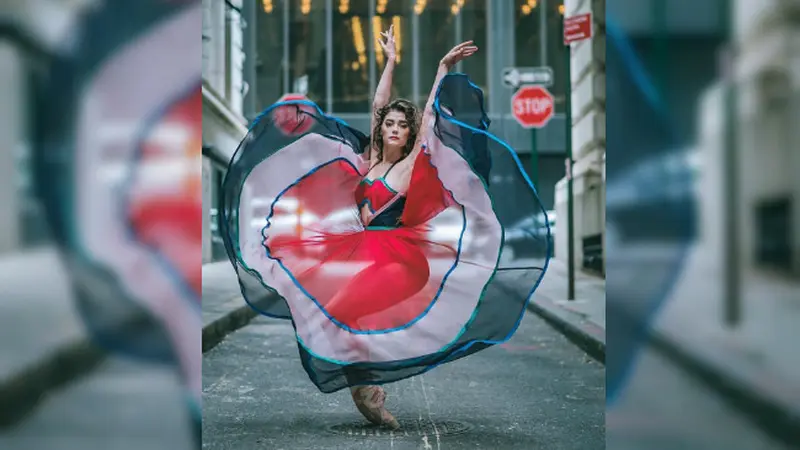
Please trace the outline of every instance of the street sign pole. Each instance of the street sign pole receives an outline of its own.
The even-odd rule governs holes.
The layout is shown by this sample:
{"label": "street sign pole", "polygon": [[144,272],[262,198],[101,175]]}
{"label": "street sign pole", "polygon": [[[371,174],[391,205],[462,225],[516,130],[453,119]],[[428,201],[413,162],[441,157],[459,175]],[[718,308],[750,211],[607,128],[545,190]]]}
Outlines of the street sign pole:
{"label": "street sign pole", "polygon": [[[547,1],[543,0],[539,7],[539,39],[540,43],[539,54],[540,67],[548,67],[547,62],[547,29],[546,25],[547,13]],[[530,166],[531,176],[534,186],[538,195],[539,187],[539,160],[538,141],[537,137],[538,131],[536,128],[531,128],[531,162]]]}
{"label": "street sign pole", "polygon": [[[566,168],[567,186],[567,274],[568,281],[567,292],[567,299],[570,301],[575,300],[575,255],[574,222],[573,174],[572,128],[571,93],[572,88],[571,81],[571,44],[566,42],[565,63],[566,73],[568,78],[565,93],[565,114],[567,166]],[[564,22],[562,19],[562,28],[564,28]]]}
{"label": "street sign pole", "polygon": [[565,60],[566,73],[568,77],[566,91],[565,105],[566,119],[566,147],[567,157],[566,161],[567,191],[567,247],[568,283],[567,296],[568,300],[575,300],[575,256],[573,176],[572,122],[571,99],[571,43],[592,38],[592,13],[585,13],[562,19],[562,31],[565,47],[566,45]]}
{"label": "street sign pole", "polygon": [[531,168],[530,166],[531,179],[536,190],[538,195],[539,190],[538,179],[539,171],[538,158],[539,160],[537,141],[537,129],[533,128],[531,131]]}
{"label": "street sign pole", "polygon": [[[724,167],[723,184],[726,194],[724,202],[725,209],[724,244],[724,325],[730,329],[734,329],[740,326],[742,318],[741,286],[740,282],[741,272],[741,250],[739,241],[740,229],[740,222],[739,155],[736,138],[737,100],[737,84],[734,70],[735,58],[735,49],[732,43],[724,50],[722,63],[723,77],[725,89],[724,93],[725,111],[723,123],[723,131]],[[724,21],[725,30],[731,39],[732,17],[731,6],[726,6]]]}

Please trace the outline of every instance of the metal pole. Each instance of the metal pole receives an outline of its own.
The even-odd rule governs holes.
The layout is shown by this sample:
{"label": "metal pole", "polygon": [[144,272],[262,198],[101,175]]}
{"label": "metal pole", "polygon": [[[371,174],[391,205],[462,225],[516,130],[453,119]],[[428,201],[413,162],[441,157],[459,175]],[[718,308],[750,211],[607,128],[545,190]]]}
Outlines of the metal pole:
{"label": "metal pole", "polygon": [[[654,48],[651,56],[655,70],[653,71],[657,90],[662,93],[667,93],[667,88],[668,70],[669,66],[668,53],[668,44],[667,11],[666,0],[654,0],[651,4],[651,18],[653,27],[655,31]],[[666,94],[662,96],[667,102],[669,98]]]}
{"label": "metal pole", "polygon": [[[539,6],[539,42],[540,40],[539,52],[540,66],[544,67],[547,66],[547,0],[542,0]],[[539,156],[537,134],[537,129],[533,128],[531,131],[531,178],[535,187],[538,191],[539,166],[538,162]]]}
{"label": "metal pole", "polygon": [[326,49],[325,86],[326,84],[326,110],[329,114],[333,112],[333,48],[334,44],[333,39],[333,0],[326,0],[325,6],[326,10]]}
{"label": "metal pole", "polygon": [[[567,300],[575,300],[575,266],[574,219],[573,176],[572,128],[571,93],[572,88],[571,77],[571,45],[566,45],[565,60],[566,74],[568,78],[565,93],[565,108],[566,144],[567,162],[566,166],[567,186],[567,199],[568,203],[567,216],[567,248],[568,256],[567,261],[568,277]],[[562,35],[563,37],[564,18],[561,21]]]}
{"label": "metal pole", "polygon": [[734,71],[734,63],[735,55],[733,46],[731,29],[732,13],[730,6],[726,3],[726,15],[724,20],[729,47],[725,51],[723,62],[723,76],[725,80],[724,145],[725,156],[724,161],[723,190],[727,195],[723,196],[725,202],[724,279],[724,302],[725,308],[724,317],[725,325],[731,328],[737,327],[741,321],[741,288],[740,284],[741,262],[741,253],[738,239],[740,235],[739,222],[739,202],[740,198],[738,172],[738,153],[735,122],[737,117],[736,81]]}
{"label": "metal pole", "polygon": [[4,81],[0,88],[0,94],[4,100],[0,105],[0,126],[2,130],[0,134],[0,178],[3,188],[0,192],[0,200],[4,206],[0,211],[0,254],[18,250],[22,244],[23,230],[20,223],[20,199],[15,181],[18,166],[15,150],[25,138],[26,119],[29,115],[23,110],[30,106],[25,101],[26,81],[25,60],[21,50],[9,40],[0,40],[0,75]]}
{"label": "metal pole", "polygon": [[256,85],[256,63],[258,54],[257,41],[257,18],[258,10],[255,2],[244,2],[242,6],[243,15],[246,25],[244,32],[244,70],[243,77],[247,87],[244,99],[244,114],[248,121],[253,120],[258,113],[258,107]]}
{"label": "metal pole", "polygon": [[289,10],[289,0],[284,0],[283,3],[283,79],[283,93],[289,93],[290,85],[290,44],[289,39],[290,35],[289,30],[290,15]]}
{"label": "metal pole", "polygon": [[[462,42],[463,31],[462,30],[462,12],[459,8],[458,14],[454,18],[455,24],[454,22],[455,27],[454,34],[454,42],[455,40],[454,46]],[[457,72],[463,72],[463,61],[459,61],[455,68]]]}
{"label": "metal pole", "polygon": [[494,49],[496,48],[495,44],[493,18],[494,13],[493,8],[494,4],[490,0],[486,0],[485,4],[486,12],[486,38],[487,42],[486,49],[486,61],[488,96],[487,112],[491,117],[496,114],[501,114],[502,108],[497,108],[494,98],[498,90],[494,86],[496,76],[495,71],[499,66],[495,60],[495,55],[500,53]]}
{"label": "metal pole", "polygon": [[376,90],[376,51],[373,27],[373,20],[376,14],[375,1],[368,1],[368,25],[366,28],[367,35],[365,38],[367,42],[367,50],[369,53],[368,59],[369,69],[369,91],[373,96],[369,100],[369,107],[371,110],[371,104],[374,99],[374,94]]}
{"label": "metal pole", "polygon": [[541,0],[539,6],[539,16],[540,22],[539,26],[540,30],[540,56],[541,66],[547,66],[548,61],[547,48],[548,41],[547,26],[547,14],[548,0]]}
{"label": "metal pole", "polygon": [[539,176],[538,153],[537,130],[536,128],[531,128],[531,153],[530,176],[531,180],[538,193],[538,181]]}
{"label": "metal pole", "polygon": [[419,18],[417,14],[412,11],[411,16],[411,30],[412,36],[411,40],[412,52],[412,101],[419,106],[420,103],[420,86],[419,73],[420,69],[419,52]]}

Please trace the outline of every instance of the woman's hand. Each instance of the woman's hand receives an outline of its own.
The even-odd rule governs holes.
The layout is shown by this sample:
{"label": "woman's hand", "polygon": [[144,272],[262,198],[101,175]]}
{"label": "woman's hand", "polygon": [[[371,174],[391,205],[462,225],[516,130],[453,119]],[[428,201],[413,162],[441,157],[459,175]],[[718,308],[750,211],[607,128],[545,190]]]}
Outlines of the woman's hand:
{"label": "woman's hand", "polygon": [[394,62],[396,61],[396,49],[394,37],[393,32],[393,25],[391,25],[388,31],[382,32],[381,35],[385,38],[385,42],[379,39],[378,41],[387,57],[387,60]]}
{"label": "woman's hand", "polygon": [[454,65],[477,52],[478,48],[474,45],[472,40],[470,40],[457,45],[444,56],[440,62],[440,65],[445,67],[449,71]]}

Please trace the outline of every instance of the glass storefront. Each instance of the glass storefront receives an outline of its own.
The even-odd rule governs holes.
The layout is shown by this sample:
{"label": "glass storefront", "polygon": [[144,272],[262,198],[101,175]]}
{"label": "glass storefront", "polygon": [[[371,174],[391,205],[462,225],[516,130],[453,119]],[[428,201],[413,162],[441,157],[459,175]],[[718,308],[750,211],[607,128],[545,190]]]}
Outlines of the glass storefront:
{"label": "glass storefront", "polygon": [[372,93],[370,87],[370,66],[375,64],[373,53],[369,50],[372,48],[369,0],[350,0],[352,1],[332,2],[335,8],[332,12],[332,41],[329,48],[332,52],[331,74],[332,82],[332,110],[341,113],[364,113],[369,111],[369,103]]}
{"label": "glass storefront", "polygon": [[[325,2],[306,0],[300,1],[288,2],[289,31],[288,36],[288,71],[289,91],[305,93],[311,100],[324,106],[327,97],[326,92],[326,56],[327,46],[325,18]],[[276,66],[271,66],[269,70],[274,70]]]}
{"label": "glass storefront", "polygon": [[420,68],[419,66],[420,94],[421,98],[418,99],[417,104],[422,105],[426,101],[434,81],[439,61],[455,44],[456,38],[456,24],[457,18],[451,14],[450,7],[454,2],[446,0],[434,0],[426,2],[425,10],[419,15],[419,33],[420,39],[419,52]]}
{"label": "glass storefront", "polygon": [[472,40],[482,50],[464,61],[458,69],[460,71],[468,74],[474,83],[482,89],[487,99],[491,92],[489,88],[487,72],[488,52],[491,51],[488,47],[487,40],[487,3],[484,1],[466,1],[460,11],[460,21],[458,35],[456,41]]}
{"label": "glass storefront", "polygon": [[[371,99],[385,64],[385,56],[377,41],[380,32],[394,25],[399,59],[394,74],[392,96],[410,99],[421,106],[429,96],[439,59],[458,42],[472,39],[482,50],[456,67],[456,71],[468,73],[472,80],[482,88],[487,99],[497,90],[504,88],[499,76],[505,66],[538,66],[544,61],[555,70],[556,78],[552,91],[559,104],[563,105],[567,77],[563,76],[565,48],[561,38],[561,0],[510,0],[506,3],[482,0],[261,0],[257,23],[257,88],[259,108],[267,107],[288,92],[305,94],[328,113],[351,115],[368,115]],[[503,19],[511,33],[499,42],[495,32],[495,41],[489,47],[489,17],[493,14]],[[493,61],[490,55],[498,49],[513,46],[515,59],[507,61]],[[546,23],[546,40],[541,37],[541,24]],[[546,59],[540,57],[543,47],[546,52]],[[491,63],[503,67],[489,67]]]}
{"label": "glass storefront", "polygon": [[[564,111],[564,103],[568,76],[558,76],[565,73],[566,67],[565,60],[567,49],[561,37],[561,22],[563,18],[560,7],[562,2],[554,0],[523,0],[518,2],[514,12],[515,54],[515,62],[517,67],[529,67],[548,66],[552,68],[555,75],[553,85],[548,88],[555,98],[556,111],[560,113]],[[541,33],[543,26],[547,33]]]}
{"label": "glass storefront", "polygon": [[256,47],[258,52],[256,56],[256,87],[255,91],[258,98],[256,108],[260,109],[276,101],[284,92],[288,91],[288,85],[285,81],[285,72],[283,68],[284,48],[284,32],[288,30],[284,17],[284,2],[280,0],[264,0],[256,17]]}

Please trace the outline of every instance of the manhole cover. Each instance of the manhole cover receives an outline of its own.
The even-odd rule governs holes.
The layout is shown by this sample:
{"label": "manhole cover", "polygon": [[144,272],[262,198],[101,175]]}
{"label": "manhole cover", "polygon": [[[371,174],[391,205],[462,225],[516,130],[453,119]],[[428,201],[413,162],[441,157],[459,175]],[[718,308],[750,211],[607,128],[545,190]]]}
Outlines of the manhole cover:
{"label": "manhole cover", "polygon": [[401,427],[399,430],[391,430],[387,428],[361,422],[355,423],[334,425],[328,429],[335,434],[354,436],[381,436],[390,437],[434,435],[443,436],[457,435],[468,431],[471,427],[466,423],[455,421],[447,421],[407,419],[398,419]]}

